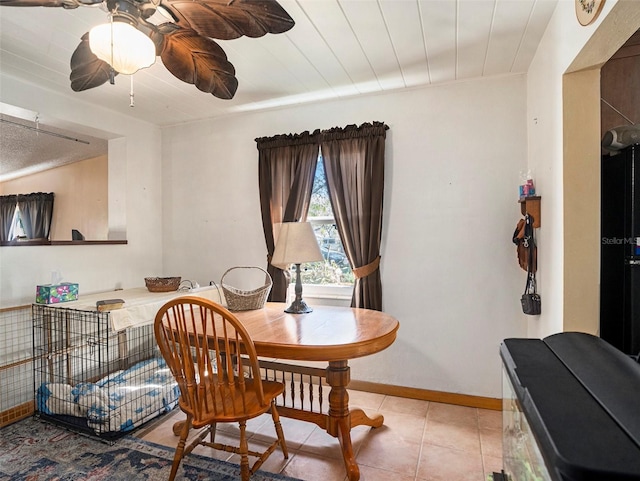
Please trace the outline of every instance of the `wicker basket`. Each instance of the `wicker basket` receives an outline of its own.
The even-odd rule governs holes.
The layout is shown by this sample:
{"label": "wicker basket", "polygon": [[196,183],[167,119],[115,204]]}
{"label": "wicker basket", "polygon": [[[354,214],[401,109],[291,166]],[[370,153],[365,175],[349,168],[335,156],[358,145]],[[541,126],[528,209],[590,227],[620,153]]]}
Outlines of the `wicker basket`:
{"label": "wicker basket", "polygon": [[[232,267],[225,272],[222,277],[220,282],[229,311],[239,311],[260,309],[263,308],[272,286],[272,280],[267,271],[259,267]],[[230,272],[237,269],[250,269],[263,271],[265,275],[265,284],[257,288],[249,290],[242,290],[224,283],[225,276]]]}
{"label": "wicker basket", "polygon": [[179,288],[181,277],[145,277],[145,284],[147,288],[150,292],[168,292],[175,291]]}

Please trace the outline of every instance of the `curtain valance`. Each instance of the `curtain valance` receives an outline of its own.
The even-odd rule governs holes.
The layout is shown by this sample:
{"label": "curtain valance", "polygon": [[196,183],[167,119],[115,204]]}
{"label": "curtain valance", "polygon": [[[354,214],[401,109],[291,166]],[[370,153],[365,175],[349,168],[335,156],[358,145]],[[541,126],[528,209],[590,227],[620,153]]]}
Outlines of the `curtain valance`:
{"label": "curtain valance", "polygon": [[274,148],[313,144],[318,144],[320,141],[319,137],[320,130],[318,129],[312,133],[307,131],[297,134],[280,134],[275,136],[256,138],[257,148],[260,150]]}
{"label": "curtain valance", "polygon": [[261,137],[255,139],[258,150],[299,145],[316,144],[332,140],[341,140],[345,139],[378,136],[386,137],[386,131],[390,128],[382,122],[375,121],[371,123],[367,122],[360,125],[351,124],[344,127],[334,127],[323,130],[317,129],[312,133],[305,131],[301,133],[291,134],[280,134],[270,137]]}
{"label": "curtain valance", "polygon": [[370,123],[366,122],[358,126],[354,124],[343,127],[336,127],[321,131],[321,142],[324,142],[332,140],[341,140],[345,139],[378,136],[386,137],[386,132],[389,128],[387,125],[381,122],[376,122]]}

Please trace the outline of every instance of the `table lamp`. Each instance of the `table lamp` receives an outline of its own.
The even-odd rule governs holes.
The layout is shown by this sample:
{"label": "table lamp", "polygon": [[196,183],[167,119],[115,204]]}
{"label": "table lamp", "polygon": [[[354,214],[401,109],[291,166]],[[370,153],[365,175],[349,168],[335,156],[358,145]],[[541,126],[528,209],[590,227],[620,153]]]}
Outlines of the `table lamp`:
{"label": "table lamp", "polygon": [[280,227],[271,264],[281,269],[286,270],[290,264],[296,264],[295,300],[284,312],[297,314],[312,312],[312,308],[309,307],[302,298],[302,285],[300,275],[300,263],[323,261],[323,258],[314,233],[311,224],[307,222],[289,222],[280,224]]}

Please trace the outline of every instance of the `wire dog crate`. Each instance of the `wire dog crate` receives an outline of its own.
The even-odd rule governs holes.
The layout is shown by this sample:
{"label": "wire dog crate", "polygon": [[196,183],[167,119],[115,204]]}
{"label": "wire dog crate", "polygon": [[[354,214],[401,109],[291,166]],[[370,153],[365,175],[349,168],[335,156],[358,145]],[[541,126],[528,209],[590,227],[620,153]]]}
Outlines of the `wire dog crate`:
{"label": "wire dog crate", "polygon": [[33,330],[35,412],[42,418],[108,441],[114,440],[155,417],[172,409],[177,405],[179,390],[170,372],[156,347],[152,325],[130,327],[116,332],[111,329],[108,312],[88,311],[34,304],[32,308]]}
{"label": "wire dog crate", "polygon": [[33,368],[31,312],[31,306],[18,306],[0,309],[0,428],[34,414],[34,408],[32,384]]}

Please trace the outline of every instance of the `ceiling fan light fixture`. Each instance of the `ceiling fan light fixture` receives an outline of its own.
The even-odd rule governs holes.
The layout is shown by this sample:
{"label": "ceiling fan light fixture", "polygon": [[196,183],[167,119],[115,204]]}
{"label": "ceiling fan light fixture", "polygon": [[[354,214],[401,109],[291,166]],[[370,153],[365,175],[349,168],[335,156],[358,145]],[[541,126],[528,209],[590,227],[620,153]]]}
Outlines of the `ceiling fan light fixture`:
{"label": "ceiling fan light fixture", "polygon": [[131,75],[141,69],[146,68],[154,64],[156,59],[156,47],[152,40],[141,31],[125,21],[114,21],[93,27],[89,33],[89,45],[93,54],[113,67],[119,74]]}

